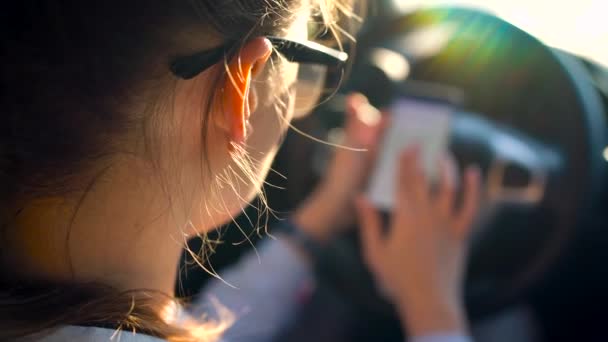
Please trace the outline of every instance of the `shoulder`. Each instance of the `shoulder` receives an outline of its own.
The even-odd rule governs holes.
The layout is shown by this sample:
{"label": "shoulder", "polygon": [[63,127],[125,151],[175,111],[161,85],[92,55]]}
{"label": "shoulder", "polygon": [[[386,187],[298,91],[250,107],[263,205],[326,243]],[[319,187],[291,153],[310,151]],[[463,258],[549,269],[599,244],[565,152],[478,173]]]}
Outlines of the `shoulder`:
{"label": "shoulder", "polygon": [[69,326],[64,326],[44,335],[20,340],[20,342],[58,342],[71,341],[94,342],[108,342],[112,341],[131,342],[166,342],[165,340],[141,334],[135,334],[128,331],[117,331],[113,329],[91,327]]}

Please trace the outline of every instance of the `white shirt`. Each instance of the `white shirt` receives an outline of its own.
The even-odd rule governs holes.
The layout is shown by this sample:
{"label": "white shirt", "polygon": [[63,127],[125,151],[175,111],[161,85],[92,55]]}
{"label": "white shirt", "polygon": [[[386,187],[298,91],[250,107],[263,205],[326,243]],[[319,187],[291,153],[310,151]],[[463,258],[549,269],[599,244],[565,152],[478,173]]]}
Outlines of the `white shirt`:
{"label": "white shirt", "polygon": [[[204,290],[200,300],[192,305],[187,315],[193,317],[205,315],[212,318],[218,318],[215,305],[207,299],[214,298],[236,316],[236,321],[224,335],[221,341],[228,342],[246,341],[253,342],[271,342],[283,328],[295,318],[298,307],[302,305],[307,293],[313,287],[314,279],[311,265],[289,244],[281,240],[268,240],[259,246],[256,253],[250,253],[222,274],[223,281],[215,280]],[[112,329],[89,327],[66,326],[54,330],[43,336],[34,337],[23,340],[30,342],[59,342],[67,341],[100,342],[116,341],[125,342],[160,342],[164,340],[149,336],[125,331],[118,332]],[[457,334],[439,333],[431,335],[412,337],[409,342],[471,342],[471,338]],[[183,315],[184,311],[177,313]]]}

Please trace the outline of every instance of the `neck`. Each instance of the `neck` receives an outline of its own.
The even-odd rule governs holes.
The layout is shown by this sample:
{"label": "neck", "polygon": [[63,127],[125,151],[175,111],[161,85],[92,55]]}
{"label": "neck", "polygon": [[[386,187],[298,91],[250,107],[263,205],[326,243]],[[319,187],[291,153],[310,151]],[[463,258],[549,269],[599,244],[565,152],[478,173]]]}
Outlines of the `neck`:
{"label": "neck", "polygon": [[[108,181],[99,181],[97,186],[76,201],[54,198],[39,200],[28,204],[19,214],[9,232],[3,260],[7,269],[16,270],[17,276],[29,279],[41,279],[54,282],[99,283],[111,286],[119,290],[134,290],[143,289],[157,291],[173,296],[178,265],[186,238],[181,232],[183,228],[174,214],[167,206],[165,197],[158,194],[163,192],[147,184],[143,184],[141,180],[128,177],[114,177]],[[126,189],[117,193],[116,189]]]}

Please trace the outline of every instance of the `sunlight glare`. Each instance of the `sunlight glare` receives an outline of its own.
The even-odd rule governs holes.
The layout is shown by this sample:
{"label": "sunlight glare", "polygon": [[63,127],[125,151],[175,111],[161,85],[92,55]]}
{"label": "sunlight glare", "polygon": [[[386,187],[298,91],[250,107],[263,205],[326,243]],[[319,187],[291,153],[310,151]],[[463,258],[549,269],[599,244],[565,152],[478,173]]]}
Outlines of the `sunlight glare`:
{"label": "sunlight glare", "polygon": [[478,8],[491,12],[530,33],[549,45],[569,51],[592,59],[608,66],[608,27],[605,23],[606,19],[606,0],[566,0],[562,1],[548,0],[402,0],[393,0],[400,10],[410,10],[420,7],[443,5],[457,5]]}

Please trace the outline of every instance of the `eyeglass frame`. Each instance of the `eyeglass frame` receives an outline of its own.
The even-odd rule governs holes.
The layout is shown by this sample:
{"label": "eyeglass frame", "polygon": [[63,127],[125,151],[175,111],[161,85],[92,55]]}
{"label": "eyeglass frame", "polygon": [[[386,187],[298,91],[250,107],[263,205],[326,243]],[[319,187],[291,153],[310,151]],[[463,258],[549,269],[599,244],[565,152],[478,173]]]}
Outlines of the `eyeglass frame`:
{"label": "eyeglass frame", "polygon": [[[306,64],[317,64],[324,65],[330,68],[344,68],[349,57],[347,53],[342,51],[336,50],[312,41],[298,41],[272,36],[266,36],[273,46],[274,50],[291,62]],[[201,51],[187,56],[182,56],[174,58],[170,64],[170,70],[176,76],[183,79],[191,79],[218,63],[230,53],[234,48],[236,42],[230,42],[213,49]]]}

